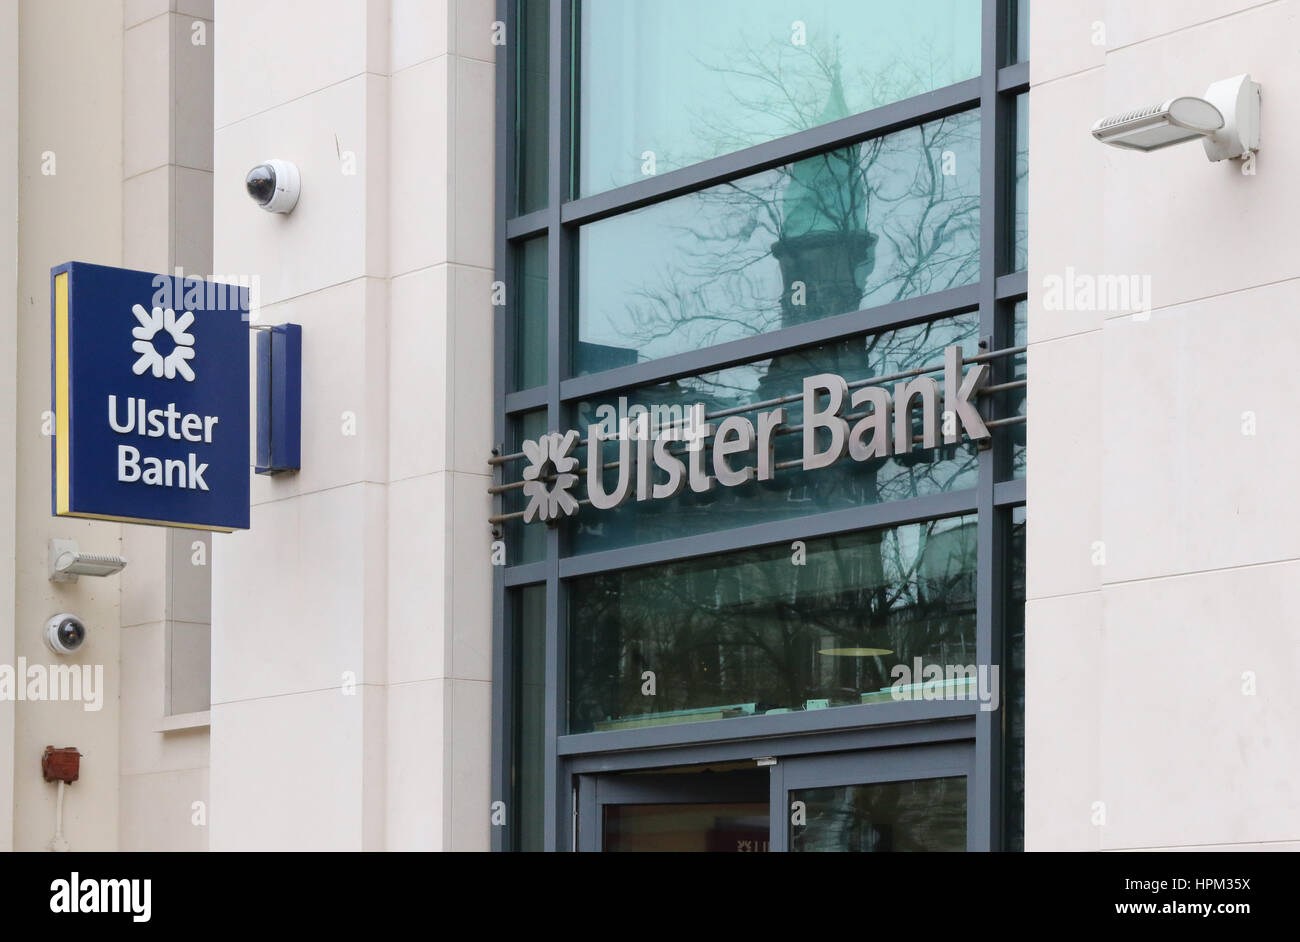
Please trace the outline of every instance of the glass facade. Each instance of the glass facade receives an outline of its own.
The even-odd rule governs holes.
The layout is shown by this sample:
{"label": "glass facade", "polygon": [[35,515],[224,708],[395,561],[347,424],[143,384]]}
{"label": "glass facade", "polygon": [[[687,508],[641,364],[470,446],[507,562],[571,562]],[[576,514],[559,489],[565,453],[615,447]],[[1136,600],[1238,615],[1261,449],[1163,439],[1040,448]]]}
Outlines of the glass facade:
{"label": "glass facade", "polygon": [[790,852],[842,851],[861,852],[948,852],[965,850],[967,842],[966,803],[967,784],[964,777],[954,777],[826,787],[793,791],[794,800],[804,802],[808,822],[800,827],[791,822]]}
{"label": "glass facade", "polygon": [[980,63],[980,6],[970,0],[911,0],[907,3],[865,3],[860,0],[708,0],[658,0],[652,3],[581,3],[578,146],[579,190],[585,197],[816,127],[978,76]]}
{"label": "glass facade", "polygon": [[[499,316],[495,527],[507,561],[497,572],[494,782],[507,811],[492,833],[498,849],[958,850],[1023,847],[1025,435],[1028,93],[1026,0],[926,0],[906,5],[845,0],[622,3],[522,0],[505,4],[514,41],[498,66],[502,97],[497,260],[508,298]],[[922,441],[921,409],[909,411],[914,444],[883,456],[803,469],[802,381],[819,373],[891,389],[925,375],[942,384],[946,348],[958,347],[966,370],[987,366],[986,387],[970,397],[991,435],[937,446]],[[621,479],[620,441],[588,444],[589,427],[644,419],[651,430],[680,425],[688,415],[756,418],[779,406],[786,412],[770,453],[775,474],[738,485],[672,491],[666,467],[655,465],[644,480],[671,493],[598,511],[589,501],[587,448],[600,447],[604,491]],[[524,455],[543,434],[577,429],[574,513],[524,524],[524,471],[554,484],[556,468]],[[744,757],[746,790],[729,794],[719,778],[690,773]],[[817,778],[831,754],[858,762],[849,776]],[[772,791],[767,806],[753,793],[756,772]],[[936,730],[952,753],[934,758]]]}
{"label": "glass facade", "polygon": [[1028,236],[1027,232],[1028,210],[1028,114],[1029,98],[1027,93],[1016,98],[1015,131],[1016,136],[1014,209],[1015,221],[1013,232],[1013,271],[1027,270],[1028,254]]}
{"label": "glass facade", "polygon": [[1011,509],[1011,548],[1009,598],[1006,613],[1005,649],[1004,742],[1006,764],[1004,785],[1005,803],[1005,827],[1004,850],[1024,850],[1025,685],[1025,550],[1026,510],[1021,506]]}
{"label": "glass facade", "polygon": [[[566,525],[572,534],[571,550],[578,554],[756,523],[951,491],[973,486],[977,472],[977,448],[965,443],[860,462],[844,461],[814,472],[791,467],[785,474],[750,488],[716,488],[704,494],[686,490],[674,500],[671,515],[657,502],[629,502],[615,515],[577,516]],[[743,409],[744,405],[800,393],[803,377],[826,373],[853,376],[883,376],[940,362],[946,346],[956,344],[972,355],[978,352],[978,315],[969,313],[791,352],[713,372],[620,392],[619,396],[579,402],[577,409],[580,429],[616,411],[622,402],[645,406],[652,424],[667,426],[701,403],[707,414],[736,411],[754,420],[758,409]],[[801,435],[787,435],[776,440],[775,461],[795,461],[801,456]],[[798,426],[804,418],[800,399],[785,404],[789,425]],[[602,444],[606,464],[617,460],[618,442],[607,441]],[[613,486],[618,469],[609,466],[604,473],[607,490]],[[585,461],[585,446],[577,453]]]}
{"label": "glass facade", "polygon": [[[897,685],[889,671],[897,664],[947,667],[975,662],[974,579],[976,562],[974,518],[960,517],[807,541],[800,557],[793,562],[791,547],[780,545],[675,563],[605,573],[573,581],[569,603],[569,732],[611,730],[897,701],[911,692],[912,685]],[[962,676],[944,682],[964,686],[975,679]],[[647,694],[646,671],[654,676],[653,694]]]}
{"label": "glass facade", "polygon": [[1008,44],[1010,48],[1009,63],[1024,63],[1029,61],[1029,32],[1031,0],[1014,0],[1009,11],[1011,16],[1011,24],[1008,30]]}
{"label": "glass facade", "polygon": [[977,109],[907,129],[584,226],[579,232],[575,373],[584,374],[654,359],[975,282],[979,275],[979,113]]}
{"label": "glass facade", "polygon": [[548,246],[544,236],[523,242],[519,250],[515,286],[520,293],[514,325],[514,389],[527,389],[544,385],[548,376],[547,348]]}
{"label": "glass facade", "polygon": [[546,208],[548,201],[549,153],[548,143],[549,79],[549,32],[550,0],[517,0],[515,9],[516,71],[515,115],[517,148],[515,161],[516,171],[514,190],[516,213],[521,214]]}
{"label": "glass facade", "polygon": [[539,851],[543,849],[542,821],[544,804],[545,764],[543,717],[545,710],[545,586],[534,585],[517,589],[512,596],[513,623],[517,626],[513,641],[512,674],[516,678],[517,690],[511,720],[515,761],[512,771],[510,807],[519,820],[513,829],[515,851]]}

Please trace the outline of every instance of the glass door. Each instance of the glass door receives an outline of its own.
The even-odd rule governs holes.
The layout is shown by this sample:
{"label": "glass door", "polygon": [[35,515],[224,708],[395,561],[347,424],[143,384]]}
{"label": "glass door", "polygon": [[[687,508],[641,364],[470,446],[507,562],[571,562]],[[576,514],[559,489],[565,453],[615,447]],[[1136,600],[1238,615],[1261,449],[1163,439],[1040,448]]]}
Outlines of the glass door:
{"label": "glass door", "polygon": [[756,760],[645,771],[578,774],[573,846],[582,851],[747,852],[877,852],[964,851],[970,848],[968,809],[973,803],[974,745],[968,741],[776,758],[757,767]]}
{"label": "glass door", "polygon": [[972,801],[974,744],[964,743],[916,746],[783,759],[772,767],[772,851],[797,852],[966,851],[969,844],[968,810]]}
{"label": "glass door", "polygon": [[579,776],[576,844],[579,850],[615,852],[766,852],[769,848],[770,781],[767,769],[748,764],[740,769],[685,769],[649,773],[641,772]]}

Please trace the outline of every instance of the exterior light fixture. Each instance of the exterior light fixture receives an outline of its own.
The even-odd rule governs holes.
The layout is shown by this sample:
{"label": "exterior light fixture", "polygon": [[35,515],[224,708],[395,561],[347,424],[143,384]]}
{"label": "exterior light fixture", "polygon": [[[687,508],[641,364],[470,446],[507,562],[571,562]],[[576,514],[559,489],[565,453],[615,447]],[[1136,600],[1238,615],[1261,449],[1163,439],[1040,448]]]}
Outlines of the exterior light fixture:
{"label": "exterior light fixture", "polygon": [[63,583],[76,582],[81,575],[94,576],[108,576],[121,571],[127,564],[126,558],[120,556],[83,553],[79,552],[75,541],[54,539],[49,541],[48,556],[50,581]]}
{"label": "exterior light fixture", "polygon": [[1102,118],[1093,125],[1092,134],[1098,141],[1116,147],[1147,152],[1200,139],[1210,161],[1241,158],[1259,149],[1260,87],[1247,73],[1211,84],[1203,98],[1183,96],[1168,99],[1159,104]]}

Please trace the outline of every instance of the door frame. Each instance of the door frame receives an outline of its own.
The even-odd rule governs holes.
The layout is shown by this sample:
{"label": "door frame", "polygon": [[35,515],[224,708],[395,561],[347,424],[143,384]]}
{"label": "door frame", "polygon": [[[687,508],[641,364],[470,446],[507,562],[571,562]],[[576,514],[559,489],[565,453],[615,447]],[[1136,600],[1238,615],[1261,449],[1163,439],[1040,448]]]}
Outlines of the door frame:
{"label": "door frame", "polygon": [[[637,770],[649,773],[668,767],[771,757],[777,763],[769,768],[772,786],[770,803],[780,805],[782,822],[786,818],[784,793],[776,790],[784,785],[787,768],[798,763],[898,752],[920,753],[935,747],[957,746],[970,757],[965,771],[954,774],[967,774],[967,850],[988,850],[980,844],[973,809],[979,807],[982,780],[976,775],[975,722],[974,715],[941,722],[879,726],[781,737],[724,740],[665,748],[562,755],[561,795],[569,831],[561,847],[565,850],[587,850],[580,838],[579,821],[594,820],[598,812],[594,780],[583,789],[583,779],[598,779],[602,773]],[[781,828],[780,847],[784,851],[788,842],[787,829]],[[770,835],[770,851],[778,851],[776,834]]]}
{"label": "door frame", "polygon": [[578,775],[576,781],[579,812],[575,819],[577,850],[585,852],[601,851],[604,844],[604,806],[614,804],[678,804],[743,801],[761,802],[765,793],[770,806],[771,799],[770,775],[767,782],[760,782],[766,769],[756,768],[744,773],[752,780],[744,783],[728,773],[719,773],[716,777],[707,773],[646,773],[627,775],[612,773]]}

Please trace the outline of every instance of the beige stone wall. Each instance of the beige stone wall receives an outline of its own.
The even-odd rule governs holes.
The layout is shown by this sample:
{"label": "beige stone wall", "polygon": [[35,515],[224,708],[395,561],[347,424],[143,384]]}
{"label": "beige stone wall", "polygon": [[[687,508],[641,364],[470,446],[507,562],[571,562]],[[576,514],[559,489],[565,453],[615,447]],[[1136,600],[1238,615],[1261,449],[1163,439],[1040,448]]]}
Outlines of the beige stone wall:
{"label": "beige stone wall", "polygon": [[[132,561],[120,577],[122,650],[120,844],[122,850],[205,850],[207,846],[208,754],[207,693],[210,670],[210,536],[196,531],[125,525],[122,552]],[[212,218],[212,127],[214,24],[211,0],[136,0],[125,7],[123,49],[123,266],[154,272],[172,272],[179,265],[187,274],[206,275],[211,272]],[[196,540],[204,545],[198,556],[192,548]]]}
{"label": "beige stone wall", "polygon": [[[169,678],[202,697],[207,691],[207,664],[174,665],[175,631],[189,631],[197,643],[184,650],[206,661],[209,577],[190,566],[192,533],[56,518],[50,515],[50,443],[43,415],[50,407],[49,268],[70,259],[166,272],[178,264],[197,274],[211,270],[211,3],[200,0],[136,0],[126,3],[81,1],[33,2],[3,5],[0,37],[12,46],[0,72],[0,124],[19,129],[0,161],[0,217],[13,221],[0,231],[0,291],[18,303],[1,305],[0,355],[10,366],[0,370],[0,409],[10,444],[0,449],[0,663],[102,665],[105,685],[102,710],[86,711],[81,703],[0,702],[0,798],[11,811],[0,824],[0,848],[44,850],[53,833],[55,787],[42,781],[38,761],[45,745],[76,745],[83,753],[81,778],[66,795],[64,834],[73,850],[205,849],[207,829],[193,824],[193,802],[207,799],[207,730],[194,716],[186,729],[166,731],[169,700],[197,702],[168,689]],[[126,555],[130,563],[121,575],[56,585],[48,580],[46,549],[49,538],[75,539],[83,551]],[[88,641],[78,654],[61,659],[47,651],[40,633],[46,618],[62,610],[78,614],[89,626]],[[202,20],[206,43],[194,44],[192,26]]]}
{"label": "beige stone wall", "polygon": [[[0,416],[17,416],[17,366],[18,360],[17,327],[18,189],[19,185],[17,136],[0,138]],[[17,423],[6,421],[0,424],[0,664],[14,664],[14,643],[17,464]],[[0,5],[0,127],[18,127],[18,6],[11,3]],[[14,704],[0,700],[0,851],[13,850]]]}
{"label": "beige stone wall", "polygon": [[17,351],[16,403],[4,414],[14,416],[16,507],[13,535],[16,561],[12,652],[0,651],[0,661],[25,657],[29,664],[52,664],[55,659],[41,639],[45,619],[60,611],[73,611],[90,626],[86,645],[60,663],[103,665],[106,688],[102,710],[89,712],[78,702],[18,702],[13,704],[13,847],[17,850],[43,850],[54,833],[56,788],[42,780],[40,758],[45,745],[77,746],[83,754],[81,779],[68,790],[64,816],[64,834],[74,850],[112,850],[118,847],[120,645],[118,579],[83,578],[76,585],[55,585],[47,580],[47,541],[53,537],[74,539],[88,552],[120,553],[121,525],[57,519],[50,515],[50,440],[42,431],[43,413],[50,408],[50,267],[74,259],[116,266],[122,259],[122,137],[123,5],[119,2],[87,3],[70,0],[22,0],[17,10],[18,196],[16,324]]}
{"label": "beige stone wall", "polygon": [[[1085,0],[1068,4],[1034,3],[1031,53],[1029,326],[1032,385],[1028,446],[1026,843],[1027,849],[1300,848],[1294,731],[1300,723],[1300,695],[1294,682],[1300,649],[1300,507],[1294,485],[1300,434],[1290,410],[1300,386],[1292,361],[1300,340],[1300,256],[1290,244],[1300,206],[1300,124],[1299,4],[1295,2]],[[1198,142],[1144,155],[1100,146],[1087,133],[1095,118],[1184,94],[1200,96],[1211,82],[1246,71],[1262,85],[1262,141],[1254,175],[1243,175],[1239,162],[1210,163]],[[1053,310],[1045,303],[1047,278],[1065,276],[1068,267],[1078,275],[1149,278],[1153,308],[1147,319],[1116,310]]]}
{"label": "beige stone wall", "polygon": [[[261,279],[261,323],[294,322],[303,326],[303,471],[254,483],[251,531],[215,539],[213,572],[212,849],[486,849],[488,842],[491,592],[486,458],[491,447],[493,64],[491,0],[254,3],[250,0],[219,0],[217,6],[214,269]],[[241,191],[246,170],[271,156],[294,161],[302,172],[302,198],[290,216],[264,214]]]}

